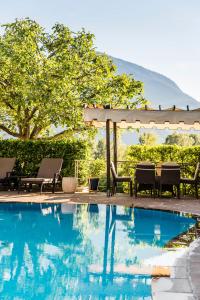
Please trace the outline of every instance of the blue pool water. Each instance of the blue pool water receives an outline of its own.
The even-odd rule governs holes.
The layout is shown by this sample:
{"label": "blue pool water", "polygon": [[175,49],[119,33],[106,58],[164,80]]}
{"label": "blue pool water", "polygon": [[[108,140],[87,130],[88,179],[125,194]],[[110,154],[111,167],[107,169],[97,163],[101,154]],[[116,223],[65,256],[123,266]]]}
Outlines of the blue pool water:
{"label": "blue pool water", "polygon": [[0,299],[12,299],[16,300],[23,299],[46,299],[50,300],[73,299],[151,299],[151,276],[144,272],[143,267],[150,261],[163,253],[168,242],[182,233],[187,231],[195,225],[195,219],[173,213],[150,210],[125,208],[116,206],[96,205],[71,205],[63,204],[59,205],[43,204],[0,204]]}

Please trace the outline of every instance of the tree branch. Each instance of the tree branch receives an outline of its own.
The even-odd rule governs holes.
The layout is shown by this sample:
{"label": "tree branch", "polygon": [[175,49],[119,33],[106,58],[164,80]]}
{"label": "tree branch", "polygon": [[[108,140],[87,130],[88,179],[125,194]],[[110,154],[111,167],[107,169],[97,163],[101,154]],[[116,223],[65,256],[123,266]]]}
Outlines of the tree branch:
{"label": "tree branch", "polygon": [[27,120],[28,121],[30,121],[31,120],[38,109],[36,106],[34,109],[33,107],[33,109]]}
{"label": "tree branch", "polygon": [[3,100],[7,107],[11,108],[10,109],[14,110],[14,108],[8,101],[4,100]]}
{"label": "tree branch", "polygon": [[5,125],[0,124],[0,129],[4,131],[10,135],[16,137],[20,137],[20,134],[16,132],[11,131],[11,130],[4,126]]}
{"label": "tree branch", "polygon": [[18,123],[19,134],[22,135],[22,127],[20,123]]}
{"label": "tree branch", "polygon": [[35,125],[30,135],[30,139],[34,139],[35,136],[38,135],[43,128],[39,127],[38,127]]}
{"label": "tree branch", "polygon": [[47,57],[47,59],[49,59],[55,55],[58,49],[56,49],[56,50],[50,53]]}
{"label": "tree branch", "polygon": [[65,134],[66,132],[67,134],[67,130],[69,133],[69,130],[68,129],[61,131],[61,132],[56,134],[53,136],[48,137],[47,139],[53,139],[61,136]]}
{"label": "tree branch", "polygon": [[79,128],[75,128],[71,130],[67,129],[64,130],[52,136],[45,138],[49,140],[50,139],[54,139],[58,138],[67,133],[69,134],[70,133],[80,132],[80,128],[78,129]]}
{"label": "tree branch", "polygon": [[0,84],[4,87],[6,87],[6,83],[4,81],[0,81]]}

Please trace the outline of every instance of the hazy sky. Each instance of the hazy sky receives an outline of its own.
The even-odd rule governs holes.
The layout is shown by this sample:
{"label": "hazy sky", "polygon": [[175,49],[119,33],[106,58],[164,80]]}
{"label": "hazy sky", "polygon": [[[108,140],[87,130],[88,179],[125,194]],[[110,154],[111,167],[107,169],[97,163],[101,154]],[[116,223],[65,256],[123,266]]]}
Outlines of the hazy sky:
{"label": "hazy sky", "polygon": [[83,27],[95,34],[96,38],[96,45],[98,49],[116,57],[130,61],[161,73],[171,78],[186,92],[200,101],[200,0],[110,0],[71,0],[0,0],[0,22],[3,23],[11,21],[17,18],[25,17],[29,16],[39,22],[49,30],[52,25],[56,22],[61,22],[67,25],[73,30],[77,30]]}

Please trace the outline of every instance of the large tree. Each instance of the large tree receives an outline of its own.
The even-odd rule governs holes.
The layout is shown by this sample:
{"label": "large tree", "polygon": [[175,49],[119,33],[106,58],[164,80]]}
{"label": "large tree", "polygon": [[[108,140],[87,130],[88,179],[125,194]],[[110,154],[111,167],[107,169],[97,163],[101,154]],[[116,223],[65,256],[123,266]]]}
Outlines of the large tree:
{"label": "large tree", "polygon": [[[22,20],[17,20],[13,23],[3,25],[4,29],[0,37],[0,129],[12,136],[22,139],[35,139],[48,136],[47,132],[49,128],[61,126],[65,129],[53,137],[56,137],[67,132],[81,131],[84,127],[82,118],[83,104],[111,104],[116,107],[123,107],[127,105],[135,105],[142,102],[142,83],[125,74],[120,75],[116,75],[116,69],[111,60],[107,55],[98,53],[94,46],[94,35],[83,30],[74,33],[67,27],[61,24],[56,24],[52,29],[51,33],[46,33],[43,27],[34,21],[27,18]],[[131,101],[132,97],[136,100]]]}
{"label": "large tree", "polygon": [[175,145],[182,146],[188,146],[186,147],[200,145],[200,135],[198,134],[192,134],[176,133],[176,132],[172,134],[167,136],[165,140],[165,144],[170,145],[177,144]]}
{"label": "large tree", "polygon": [[144,133],[139,136],[139,142],[141,145],[145,145],[152,146],[156,144],[157,142],[157,136],[153,133],[144,132]]}

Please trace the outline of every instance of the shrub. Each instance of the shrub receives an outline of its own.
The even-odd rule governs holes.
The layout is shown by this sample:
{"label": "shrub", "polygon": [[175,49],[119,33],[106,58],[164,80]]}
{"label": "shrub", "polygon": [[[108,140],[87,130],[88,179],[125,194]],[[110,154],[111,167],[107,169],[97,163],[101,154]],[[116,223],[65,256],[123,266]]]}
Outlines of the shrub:
{"label": "shrub", "polygon": [[99,159],[101,158],[97,159],[96,159],[91,163],[90,168],[90,177],[103,177],[101,176],[105,175],[106,169],[106,163],[105,159]]}
{"label": "shrub", "polygon": [[74,160],[79,159],[87,159],[89,148],[88,144],[83,141],[30,141],[8,140],[0,140],[0,157],[16,157],[17,160],[15,170],[17,175],[22,174],[29,175],[34,172],[36,172],[42,159],[46,157],[53,158],[62,158],[64,159],[62,171],[62,176],[74,176]]}
{"label": "shrub", "polygon": [[142,161],[151,161],[155,163],[170,161],[175,161],[181,164],[186,163],[191,166],[195,167],[197,162],[200,161],[200,146],[187,147],[183,147],[174,145],[166,146],[167,145],[151,146],[141,146],[135,145],[137,146],[132,146],[128,147],[126,160],[130,160],[135,162]]}

